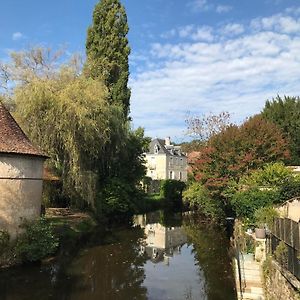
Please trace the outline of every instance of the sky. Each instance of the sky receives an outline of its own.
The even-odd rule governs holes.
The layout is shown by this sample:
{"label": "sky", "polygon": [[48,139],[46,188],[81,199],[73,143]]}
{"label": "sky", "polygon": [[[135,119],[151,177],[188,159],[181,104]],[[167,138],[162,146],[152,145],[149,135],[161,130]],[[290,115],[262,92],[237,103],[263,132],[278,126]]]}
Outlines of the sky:
{"label": "sky", "polygon": [[[134,127],[143,126],[148,136],[163,138],[169,136],[176,142],[187,140],[185,119],[189,116],[198,116],[211,113],[217,114],[225,110],[231,114],[233,122],[241,122],[246,118],[261,111],[266,100],[281,95],[300,96],[300,0],[120,0],[126,8],[130,30],[128,36],[131,48],[130,61],[131,115]],[[65,48],[68,53],[85,53],[86,30],[92,21],[92,12],[97,0],[0,0],[0,60],[4,61],[8,60],[9,52],[21,50],[37,45],[49,46],[54,49]]]}

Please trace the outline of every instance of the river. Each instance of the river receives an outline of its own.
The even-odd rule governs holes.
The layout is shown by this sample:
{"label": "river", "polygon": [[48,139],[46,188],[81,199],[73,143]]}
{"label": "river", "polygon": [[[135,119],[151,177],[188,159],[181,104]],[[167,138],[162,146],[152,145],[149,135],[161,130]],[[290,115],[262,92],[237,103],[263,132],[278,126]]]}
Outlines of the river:
{"label": "river", "polygon": [[79,244],[75,244],[62,247],[58,256],[47,263],[17,267],[0,271],[0,300],[44,300],[48,299],[63,300],[71,299],[78,300],[129,300],[138,299],[161,300],[203,300],[232,300],[236,299],[234,287],[233,271],[231,265],[229,242],[224,229],[204,223],[198,218],[187,213],[168,214],[162,211],[134,216],[132,224],[124,228],[105,231],[97,231]]}

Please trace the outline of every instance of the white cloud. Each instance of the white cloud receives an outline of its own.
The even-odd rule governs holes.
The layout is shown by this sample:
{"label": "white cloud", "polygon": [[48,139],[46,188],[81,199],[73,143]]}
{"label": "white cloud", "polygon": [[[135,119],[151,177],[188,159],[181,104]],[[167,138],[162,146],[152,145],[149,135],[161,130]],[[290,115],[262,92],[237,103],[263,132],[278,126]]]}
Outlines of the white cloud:
{"label": "white cloud", "polygon": [[296,15],[300,15],[300,7],[288,7],[290,8],[286,8],[285,12],[289,14]]}
{"label": "white cloud", "polygon": [[16,32],[12,34],[12,40],[16,41],[22,39],[26,37],[20,32]]}
{"label": "white cloud", "polygon": [[214,37],[212,33],[212,28],[208,26],[203,26],[198,28],[197,28],[195,32],[191,34],[191,38],[195,41],[209,41],[209,42],[213,41]]}
{"label": "white cloud", "polygon": [[263,18],[259,19],[260,18],[254,19],[251,23],[251,27],[256,30],[260,31],[261,30],[267,30],[279,32],[289,34],[295,33],[299,33],[300,31],[300,20],[296,18],[289,16],[281,14],[277,14],[270,17]]}
{"label": "white cloud", "polygon": [[209,2],[206,0],[194,0],[189,2],[188,3],[188,7],[189,7],[194,11],[206,11],[211,9],[212,7],[212,5],[207,3]]}
{"label": "white cloud", "polygon": [[215,4],[211,3],[207,0],[190,0],[187,5],[191,10],[195,12],[199,12],[214,11],[221,14],[222,13],[226,13],[232,10],[232,6],[227,5]]}
{"label": "white cloud", "polygon": [[232,7],[227,5],[217,5],[216,8],[216,12],[221,14],[222,13],[226,13],[232,10]]}
{"label": "white cloud", "polygon": [[194,26],[192,25],[189,25],[179,28],[179,36],[183,38],[187,37],[191,35],[194,29]]}
{"label": "white cloud", "polygon": [[244,26],[241,24],[235,23],[231,23],[226,25],[221,29],[221,33],[227,35],[236,35],[240,34],[244,32]]}
{"label": "white cloud", "polygon": [[[151,68],[142,70],[135,78],[131,78],[130,85],[132,89],[132,116],[136,125],[146,126],[146,133],[153,136],[158,135],[162,137],[172,135],[182,136],[185,128],[184,120],[188,110],[195,114],[210,112],[217,113],[221,111],[228,111],[234,114],[235,120],[239,121],[261,110],[266,100],[279,94],[300,95],[300,61],[299,57],[300,49],[300,32],[295,31],[299,22],[297,18],[283,14],[254,20],[247,25],[235,24],[227,24],[222,29],[231,34],[219,36],[221,29],[217,26],[213,28],[207,27],[207,31],[212,35],[213,41],[197,39],[193,42],[192,35],[201,31],[205,32],[204,27],[198,27],[191,25],[178,30],[180,37],[184,39],[178,43],[157,43],[153,44],[150,52],[144,54],[153,64]],[[188,41],[185,37],[191,37]]]}

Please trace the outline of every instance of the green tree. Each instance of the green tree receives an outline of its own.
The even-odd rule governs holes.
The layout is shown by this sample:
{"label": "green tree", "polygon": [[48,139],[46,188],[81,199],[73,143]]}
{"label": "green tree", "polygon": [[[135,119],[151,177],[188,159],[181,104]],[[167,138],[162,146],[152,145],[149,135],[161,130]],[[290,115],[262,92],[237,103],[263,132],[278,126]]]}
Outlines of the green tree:
{"label": "green tree", "polygon": [[291,157],[288,164],[293,164],[297,165],[300,164],[300,97],[292,97],[286,96],[282,97],[278,96],[270,101],[266,101],[265,107],[262,112],[262,116],[268,120],[274,123],[282,129],[284,133],[291,141],[290,146]]}
{"label": "green tree", "polygon": [[124,114],[126,119],[129,112],[130,91],[127,85],[129,74],[129,70],[128,57],[130,53],[127,36],[128,30],[127,18],[124,6],[117,0],[101,0],[95,7],[93,15],[93,22],[88,30],[86,46],[87,61],[85,67],[85,72],[87,76],[95,79],[99,78],[104,81],[109,90],[110,103],[118,104],[123,106]]}
{"label": "green tree", "polygon": [[230,200],[230,202],[238,218],[248,218],[250,222],[255,223],[255,211],[263,207],[271,206],[279,202],[279,193],[275,190],[262,190],[254,187],[244,191],[240,191],[236,192]]}
{"label": "green tree", "polygon": [[294,180],[294,176],[292,170],[287,167],[281,162],[277,162],[273,163],[269,163],[258,169],[252,172],[251,172],[249,176],[244,176],[239,180],[239,184],[243,186],[247,185],[252,187],[257,186],[255,187],[274,188],[278,188],[282,186],[285,182],[289,181]]}
{"label": "green tree", "polygon": [[220,204],[211,198],[209,193],[207,189],[202,185],[196,182],[193,182],[183,193],[183,199],[185,203],[189,205],[190,208],[196,209],[202,214],[206,217],[213,219],[221,219],[224,215],[222,210],[218,205]]}

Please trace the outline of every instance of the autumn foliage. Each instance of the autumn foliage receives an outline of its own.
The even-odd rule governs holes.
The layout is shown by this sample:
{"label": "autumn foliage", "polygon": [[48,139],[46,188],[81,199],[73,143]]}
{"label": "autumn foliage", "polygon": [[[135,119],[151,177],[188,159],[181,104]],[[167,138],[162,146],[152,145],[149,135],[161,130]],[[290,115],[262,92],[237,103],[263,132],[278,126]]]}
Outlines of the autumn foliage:
{"label": "autumn foliage", "polygon": [[281,130],[277,126],[258,115],[249,119],[240,126],[235,125],[231,125],[209,139],[206,146],[202,148],[200,155],[195,161],[192,168],[195,180],[206,186],[211,191],[212,195],[216,194],[219,195],[226,186],[229,180],[237,180],[240,176],[260,167],[266,163],[276,161],[284,161],[289,157],[288,142],[284,137]]}

